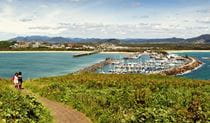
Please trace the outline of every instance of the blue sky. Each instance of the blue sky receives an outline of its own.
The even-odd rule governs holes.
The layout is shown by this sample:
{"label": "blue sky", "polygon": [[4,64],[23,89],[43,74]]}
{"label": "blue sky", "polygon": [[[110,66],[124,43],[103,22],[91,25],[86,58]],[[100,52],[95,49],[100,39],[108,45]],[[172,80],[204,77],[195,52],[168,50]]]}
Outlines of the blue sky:
{"label": "blue sky", "polygon": [[0,0],[0,39],[8,39],[16,36],[39,35],[73,37],[90,38],[153,38],[176,37],[181,37],[185,38],[197,36],[203,34],[210,33],[210,0]]}

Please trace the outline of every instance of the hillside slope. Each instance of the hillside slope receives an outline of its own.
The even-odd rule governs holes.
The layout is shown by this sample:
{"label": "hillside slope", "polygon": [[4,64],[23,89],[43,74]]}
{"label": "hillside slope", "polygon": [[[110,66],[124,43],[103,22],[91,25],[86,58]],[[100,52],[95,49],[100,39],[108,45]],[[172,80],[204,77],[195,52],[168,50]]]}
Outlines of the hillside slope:
{"label": "hillside slope", "polygon": [[89,116],[93,122],[113,123],[114,122],[143,122],[175,122],[179,123],[190,122],[208,122],[210,117],[210,81],[205,81],[193,80],[180,78],[167,76],[153,75],[113,75],[91,74],[79,74],[75,75],[69,75],[57,77],[45,78],[35,80],[26,82],[25,86],[34,92],[40,94],[40,95],[49,99],[69,105]]}
{"label": "hillside slope", "polygon": [[180,43],[210,43],[210,34],[203,34],[205,35],[196,36],[198,37],[183,39],[185,38],[178,38],[174,37],[170,38],[162,38],[144,39],[139,38],[121,39],[116,39],[118,38],[113,39],[109,39],[91,38],[75,38],[57,37],[39,36],[33,36],[17,37],[9,40],[14,41],[26,41],[30,42],[35,41],[43,42],[58,43],[65,43],[69,42],[74,43],[88,43],[86,42],[93,43],[105,43],[105,42],[109,43],[113,42],[114,43],[122,43],[131,44],[148,43],[159,43],[157,44],[169,43],[173,44]]}
{"label": "hillside slope", "polygon": [[39,102],[33,97],[28,95],[24,95],[19,91],[14,88],[11,87],[10,81],[6,80],[0,80],[0,122],[13,123],[19,122],[22,123],[29,123],[33,122],[40,123],[46,123],[46,122],[50,123],[52,122],[52,118],[50,115],[49,111]]}

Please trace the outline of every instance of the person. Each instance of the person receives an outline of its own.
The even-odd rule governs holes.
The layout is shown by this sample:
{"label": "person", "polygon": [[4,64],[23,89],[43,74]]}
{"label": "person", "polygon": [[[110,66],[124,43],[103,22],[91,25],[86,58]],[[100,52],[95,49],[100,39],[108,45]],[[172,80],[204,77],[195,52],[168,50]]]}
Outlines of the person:
{"label": "person", "polygon": [[18,89],[18,83],[19,85],[18,80],[18,73],[15,73],[15,74],[12,79],[16,89],[17,87]]}
{"label": "person", "polygon": [[22,78],[22,72],[19,72],[18,75],[18,87],[19,89],[23,89],[22,86],[23,79]]}

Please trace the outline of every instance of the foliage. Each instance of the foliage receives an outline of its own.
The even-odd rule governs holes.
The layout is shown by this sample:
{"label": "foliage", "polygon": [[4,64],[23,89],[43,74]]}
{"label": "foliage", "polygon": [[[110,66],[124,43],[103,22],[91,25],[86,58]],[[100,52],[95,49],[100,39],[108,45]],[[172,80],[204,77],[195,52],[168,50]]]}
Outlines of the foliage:
{"label": "foliage", "polygon": [[10,82],[5,80],[0,80],[1,83],[0,88],[0,121],[10,123],[18,122],[23,123],[44,123],[53,121],[50,119],[52,119],[49,113],[34,97],[27,95],[25,96],[21,94],[22,93],[17,90],[11,89],[11,88],[8,83]]}
{"label": "foliage", "polygon": [[162,123],[175,122],[179,123],[198,122],[204,123],[210,121],[210,81],[200,81],[168,76],[154,75],[139,75],[135,74],[117,75],[88,74],[78,74],[76,75],[69,75],[57,77],[44,78],[28,81],[25,86],[35,92],[39,93],[40,95],[66,104],[72,106],[78,110],[83,112],[92,119],[93,122],[110,123],[118,122],[147,123],[159,122]]}
{"label": "foliage", "polygon": [[[104,51],[119,52],[139,52],[147,50],[155,50],[159,51],[170,50],[208,50],[210,49],[210,45],[204,43],[204,44],[185,43],[179,44],[181,43],[137,43],[131,44],[127,43],[123,43],[121,44],[116,44],[114,45],[128,47],[130,48],[126,49],[128,48],[122,49],[107,49]],[[45,47],[33,48],[11,48],[10,46],[15,44],[17,42],[8,40],[9,41],[0,41],[0,51],[10,50],[11,51],[93,51],[90,49],[86,48],[78,49],[74,48],[70,49],[62,48],[57,49],[53,49]],[[83,45],[88,45],[96,47],[96,46],[100,45],[97,43],[86,42],[88,43],[77,43],[73,44],[77,47],[81,47]],[[64,44],[65,46],[65,43]]]}
{"label": "foliage", "polygon": [[0,41],[0,50],[9,50],[11,45],[12,45],[16,42],[6,41]]}
{"label": "foliage", "polygon": [[134,52],[140,50],[148,50],[146,49],[155,50],[209,50],[210,46],[210,45],[206,44],[202,44],[186,43],[149,43],[145,44],[147,43],[144,43],[140,44],[121,44],[121,46],[126,46],[131,48],[129,48],[130,52],[132,50]]}

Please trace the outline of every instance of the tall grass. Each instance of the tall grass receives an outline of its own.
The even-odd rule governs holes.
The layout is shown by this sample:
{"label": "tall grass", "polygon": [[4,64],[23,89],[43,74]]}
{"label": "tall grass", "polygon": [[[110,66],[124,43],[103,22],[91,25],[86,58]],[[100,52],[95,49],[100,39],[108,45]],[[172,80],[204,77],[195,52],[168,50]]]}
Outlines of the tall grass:
{"label": "tall grass", "polygon": [[166,122],[164,123],[173,122],[181,123],[188,122],[210,122],[210,81],[205,81],[193,80],[168,76],[154,75],[138,75],[134,74],[122,75],[113,75],[91,74],[79,74],[77,75],[69,75],[57,77],[45,78],[28,81],[25,85],[26,87],[39,94],[50,99],[65,103],[67,105],[71,106],[84,113],[91,118],[93,122],[109,123],[120,122],[146,122],[150,123],[155,122]]}
{"label": "tall grass", "polygon": [[0,80],[0,122],[2,123],[6,122],[7,123],[41,123],[52,122],[52,119],[49,112],[38,102],[35,98],[28,95],[22,95],[20,91],[12,89],[9,83],[11,83],[9,81],[5,80]]}

